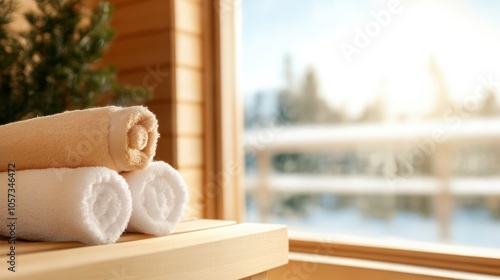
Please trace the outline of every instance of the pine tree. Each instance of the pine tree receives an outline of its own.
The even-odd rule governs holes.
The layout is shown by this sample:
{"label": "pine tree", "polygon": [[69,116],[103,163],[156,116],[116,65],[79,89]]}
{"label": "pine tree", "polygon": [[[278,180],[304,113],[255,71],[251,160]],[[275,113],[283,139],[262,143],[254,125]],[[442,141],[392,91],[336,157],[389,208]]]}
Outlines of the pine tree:
{"label": "pine tree", "polygon": [[115,69],[111,66],[97,66],[114,35],[109,23],[112,6],[107,2],[101,2],[92,10],[89,19],[84,16],[82,0],[36,0],[37,11],[28,12],[24,16],[29,25],[28,31],[16,32],[9,30],[9,24],[16,9],[14,0],[0,0],[0,125],[18,120],[36,116],[53,114],[70,109],[81,109],[96,106],[106,96],[111,95],[112,104],[125,105],[143,103],[151,97],[151,91],[142,87],[122,87],[117,82]]}
{"label": "pine tree", "polygon": [[431,76],[434,83],[436,96],[435,104],[433,110],[430,115],[430,117],[435,119],[442,118],[443,113],[449,110],[454,108],[454,105],[450,95],[444,75],[439,66],[437,61],[434,56],[430,56],[429,61],[429,71]]}
{"label": "pine tree", "polygon": [[314,68],[308,68],[304,76],[300,91],[296,99],[294,100],[297,114],[297,123],[308,124],[331,123],[335,123],[340,121],[341,117],[339,113],[332,109],[324,99],[320,93],[320,90],[318,76]]}
{"label": "pine tree", "polygon": [[294,82],[293,63],[292,58],[288,53],[284,58],[283,63],[283,67],[284,87],[278,92],[277,103],[277,114],[276,118],[280,124],[285,125],[289,124],[295,121],[296,116],[294,98],[296,98],[294,90]]}
{"label": "pine tree", "polygon": [[496,95],[496,91],[493,89],[485,89],[484,93],[485,97],[482,101],[479,108],[475,113],[477,115],[481,117],[492,117],[498,114],[498,107]]}
{"label": "pine tree", "polygon": [[18,116],[16,112],[19,112],[26,102],[26,93],[19,93],[19,84],[22,80],[19,69],[20,55],[20,49],[21,47],[18,40],[7,31],[7,26],[12,22],[12,15],[15,9],[14,1],[4,0],[0,0],[0,125],[10,120],[14,119]]}
{"label": "pine tree", "polygon": [[386,96],[387,88],[386,90],[387,85],[385,79],[380,79],[378,87],[378,92],[376,98],[373,102],[367,104],[358,121],[363,122],[380,122],[385,120],[386,116]]}
{"label": "pine tree", "polygon": [[317,74],[313,68],[309,68],[305,74],[305,75],[301,90],[301,93],[299,97],[299,102],[300,106],[299,111],[298,118],[300,122],[310,124],[316,123],[318,121],[320,112],[318,106],[322,103],[320,99],[318,84]]}

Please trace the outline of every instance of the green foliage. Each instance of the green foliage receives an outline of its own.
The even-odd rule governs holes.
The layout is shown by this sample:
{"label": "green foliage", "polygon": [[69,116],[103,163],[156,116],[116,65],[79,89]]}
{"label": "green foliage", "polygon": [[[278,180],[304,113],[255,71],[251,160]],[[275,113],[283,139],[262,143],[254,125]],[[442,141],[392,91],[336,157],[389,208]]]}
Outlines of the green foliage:
{"label": "green foliage", "polygon": [[142,103],[150,98],[151,90],[140,87],[122,87],[117,82],[115,69],[110,66],[97,66],[114,35],[113,31],[109,23],[112,9],[108,2],[101,2],[87,17],[82,8],[82,0],[35,0],[39,11],[26,13],[24,16],[29,25],[28,31],[13,32],[8,29],[15,9],[14,0],[0,0],[0,125],[34,116],[54,114],[69,109],[81,109],[96,106],[106,95],[111,95],[112,104],[128,105]]}

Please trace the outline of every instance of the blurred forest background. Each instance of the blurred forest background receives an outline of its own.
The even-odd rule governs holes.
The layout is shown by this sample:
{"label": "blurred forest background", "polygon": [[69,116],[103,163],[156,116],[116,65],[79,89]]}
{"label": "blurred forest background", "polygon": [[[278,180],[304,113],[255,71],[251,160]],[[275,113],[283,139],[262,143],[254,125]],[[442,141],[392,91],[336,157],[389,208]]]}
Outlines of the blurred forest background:
{"label": "blurred forest background", "polygon": [[[321,82],[314,67],[307,68],[301,76],[293,72],[293,57],[286,54],[282,63],[283,87],[277,90],[257,92],[245,101],[245,130],[252,131],[272,127],[282,128],[315,126],[327,129],[340,126],[350,126],[368,123],[372,124],[426,122],[438,122],[443,120],[445,112],[459,113],[464,110],[463,104],[453,101],[440,66],[431,55],[428,59],[428,74],[433,83],[435,94],[434,104],[425,115],[416,120],[402,114],[395,119],[389,120],[387,114],[385,80],[380,80],[375,101],[368,103],[358,115],[354,117],[345,112],[345,108],[332,106],[325,100],[321,88]],[[369,224],[374,223],[364,234],[384,235],[389,233],[426,241],[438,241],[435,197],[420,195],[388,195],[384,193],[379,195],[367,194],[348,195],[313,193],[291,194],[275,192],[271,197],[273,221],[291,224],[292,228],[310,231],[318,231],[330,233],[341,232],[348,233],[356,227],[353,221],[359,219]],[[409,158],[412,146],[402,148],[358,149],[332,152],[310,153],[282,153],[274,154],[271,161],[273,174],[286,174],[323,175],[382,178],[389,173],[402,176],[408,170],[398,159]],[[453,148],[452,177],[469,177],[474,178],[500,175],[500,150],[498,145],[479,145],[472,144],[458,146]],[[464,220],[483,219],[496,221],[496,227],[500,222],[500,197],[493,195],[488,197],[478,196],[462,196],[453,198],[455,215]],[[500,116],[496,88],[483,88],[485,97],[475,109],[467,112],[467,119],[477,119],[496,118]],[[426,154],[422,164],[412,165],[415,170],[411,176],[428,178],[436,176],[435,153]],[[259,176],[256,154],[247,153],[245,159],[247,177]],[[257,220],[255,194],[247,192],[247,209],[250,220]],[[470,239],[466,244],[492,246],[500,246],[499,242],[486,241],[482,243],[469,236],[461,239]],[[454,225],[455,237],[469,224],[460,222]],[[400,227],[396,230],[382,229],[385,227]],[[414,234],[410,233],[416,227],[421,227]]]}

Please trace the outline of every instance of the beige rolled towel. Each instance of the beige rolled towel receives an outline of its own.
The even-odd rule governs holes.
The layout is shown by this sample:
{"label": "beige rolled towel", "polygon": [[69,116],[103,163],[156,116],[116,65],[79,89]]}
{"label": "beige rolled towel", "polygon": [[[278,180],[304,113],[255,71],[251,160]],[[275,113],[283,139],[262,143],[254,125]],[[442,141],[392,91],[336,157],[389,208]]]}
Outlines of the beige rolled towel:
{"label": "beige rolled towel", "polygon": [[[155,115],[143,106],[135,106],[125,108],[111,106],[82,110],[69,111],[59,114],[31,119],[0,126],[0,162],[15,162],[18,170],[69,167],[80,167],[103,166],[119,172],[143,169],[151,162],[155,154],[158,137],[158,124]],[[7,164],[0,164],[0,172],[6,171]]]}

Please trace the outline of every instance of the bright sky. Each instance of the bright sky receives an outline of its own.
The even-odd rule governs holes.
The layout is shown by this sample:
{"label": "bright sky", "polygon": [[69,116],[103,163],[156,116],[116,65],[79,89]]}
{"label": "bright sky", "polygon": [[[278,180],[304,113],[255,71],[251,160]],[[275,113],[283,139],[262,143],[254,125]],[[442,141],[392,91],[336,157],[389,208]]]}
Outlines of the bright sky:
{"label": "bright sky", "polygon": [[283,86],[283,58],[288,52],[293,58],[296,78],[300,79],[309,65],[318,70],[321,92],[332,105],[346,107],[351,114],[355,114],[368,102],[372,101],[381,90],[380,83],[385,80],[389,114],[395,116],[402,112],[418,115],[423,114],[432,107],[434,99],[433,85],[429,72],[429,56],[433,55],[445,77],[451,95],[457,102],[471,94],[479,83],[479,76],[493,75],[495,82],[500,80],[500,1],[490,0],[399,0],[401,12],[392,15],[388,25],[381,28],[379,34],[369,38],[370,42],[357,53],[352,55],[350,64],[342,52],[340,45],[342,41],[355,47],[354,39],[357,28],[364,30],[374,19],[372,12],[377,13],[388,9],[388,1],[362,0],[247,0],[243,2],[242,82],[244,94],[250,95],[259,90],[274,90]]}

